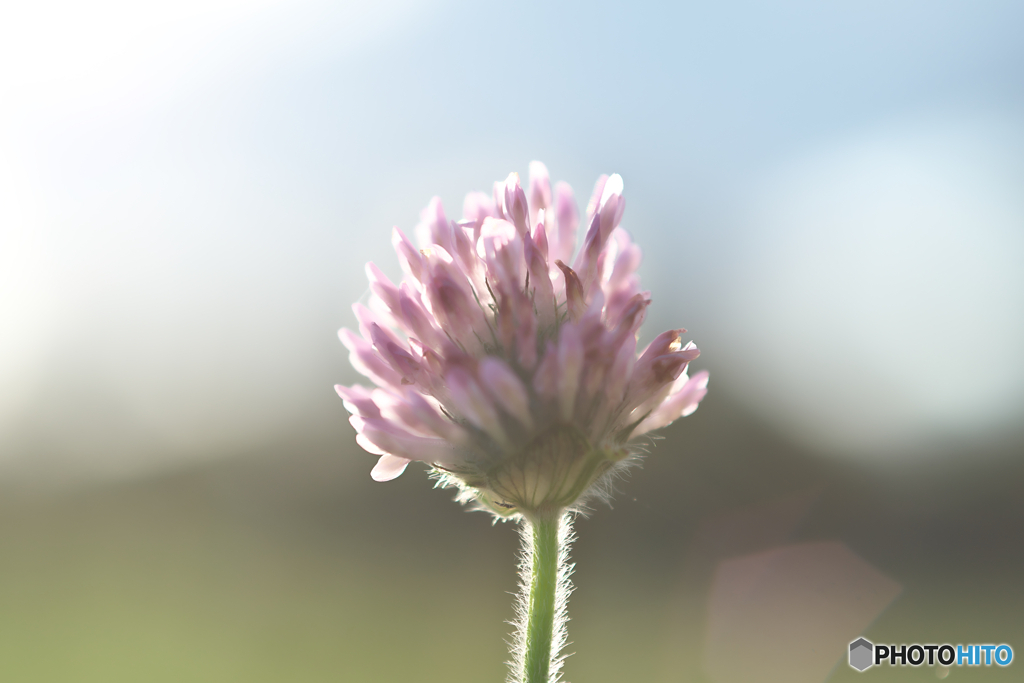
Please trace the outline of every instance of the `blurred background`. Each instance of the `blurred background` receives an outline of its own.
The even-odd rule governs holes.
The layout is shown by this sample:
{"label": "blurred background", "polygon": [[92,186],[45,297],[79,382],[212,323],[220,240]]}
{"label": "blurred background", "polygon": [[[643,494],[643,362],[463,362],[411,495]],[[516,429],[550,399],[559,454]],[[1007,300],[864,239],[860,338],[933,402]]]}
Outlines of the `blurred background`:
{"label": "blurred background", "polygon": [[[464,196],[540,159],[585,202],[599,173],[622,173],[628,205],[623,224],[646,252],[641,273],[654,298],[645,334],[684,325],[703,352],[695,367],[711,369],[711,392],[697,413],[671,427],[613,502],[579,521],[567,681],[847,681],[846,643],[861,635],[879,643],[1008,643],[1024,656],[1024,280],[1024,5],[1013,1],[966,2],[495,3],[430,0],[181,0],[175,3],[41,1],[0,5],[0,681],[502,681],[517,541],[516,529],[461,510],[417,468],[387,485],[369,479],[374,458],[357,447],[332,384],[358,382],[334,331],[354,321],[349,305],[368,291],[362,265],[370,259],[397,277],[389,228],[410,229],[435,193],[455,215]],[[873,680],[1020,680],[1021,661],[1008,668],[872,669]]]}

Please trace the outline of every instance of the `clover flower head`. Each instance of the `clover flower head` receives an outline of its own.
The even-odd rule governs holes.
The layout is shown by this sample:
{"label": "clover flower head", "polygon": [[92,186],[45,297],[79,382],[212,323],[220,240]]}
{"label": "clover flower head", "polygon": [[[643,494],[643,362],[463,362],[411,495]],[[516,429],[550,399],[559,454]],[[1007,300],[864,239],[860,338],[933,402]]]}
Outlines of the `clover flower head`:
{"label": "clover flower head", "polygon": [[427,205],[416,228],[419,249],[396,227],[391,238],[405,276],[399,284],[392,283],[372,262],[367,265],[371,294],[368,306],[354,305],[360,333],[344,329],[339,332],[354,367],[377,387],[337,386],[363,449],[380,456],[370,475],[380,482],[398,477],[413,459],[431,464],[445,484],[460,487],[462,501],[473,500],[500,517],[553,514],[582,503],[601,479],[622,465],[636,452],[636,438],[693,412],[707,391],[707,372],[688,377],[687,366],[700,353],[693,343],[682,343],[682,328],[661,333],[638,355],[637,336],[651,299],[636,275],[642,252],[619,225],[625,206],[621,176],[600,176],[586,211],[586,231],[581,249],[575,249],[579,215],[571,188],[563,182],[552,187],[545,165],[532,161],[528,186],[525,191],[516,172],[494,186],[493,194],[471,193],[465,199],[461,221],[449,220],[437,197]]}

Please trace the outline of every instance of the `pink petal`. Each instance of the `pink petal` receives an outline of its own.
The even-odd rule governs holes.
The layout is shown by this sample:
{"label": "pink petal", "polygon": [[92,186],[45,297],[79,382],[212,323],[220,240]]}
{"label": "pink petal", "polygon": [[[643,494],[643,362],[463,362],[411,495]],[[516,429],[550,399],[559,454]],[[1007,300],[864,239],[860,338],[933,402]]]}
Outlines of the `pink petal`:
{"label": "pink petal", "polygon": [[547,234],[548,230],[544,222],[546,213],[542,210],[539,214],[539,220],[535,225],[531,235],[533,241],[543,261],[547,264],[549,251]]}
{"label": "pink petal", "polygon": [[401,375],[386,363],[374,350],[372,345],[349,330],[342,328],[338,333],[340,339],[350,352],[349,361],[355,369],[379,386],[389,386],[396,387],[401,386]]}
{"label": "pink petal", "polygon": [[395,316],[397,321],[407,332],[433,348],[442,348],[446,338],[442,330],[435,325],[434,320],[423,307],[419,295],[407,283],[403,283],[399,290],[398,305]]}
{"label": "pink petal", "polygon": [[570,186],[563,182],[556,184],[555,193],[555,223],[556,229],[549,232],[550,244],[549,257],[552,261],[559,260],[570,262],[575,252],[577,231],[579,224],[579,214],[573,193]]}
{"label": "pink petal", "polygon": [[498,217],[498,212],[493,198],[482,192],[473,192],[466,195],[463,205],[463,216],[465,220],[476,222],[481,222],[487,217]]}
{"label": "pink petal", "polygon": [[336,391],[343,400],[344,406],[351,414],[363,417],[379,418],[381,416],[379,408],[373,401],[370,390],[357,385],[352,387],[345,387],[341,385],[335,385]]}
{"label": "pink petal", "polygon": [[[524,254],[530,278],[530,284],[533,290],[533,304],[537,310],[541,325],[549,325],[555,322],[555,310],[556,304],[554,292],[549,275],[549,269],[540,247],[528,233],[524,238]],[[538,224],[535,231],[542,241],[546,244],[544,224]]]}
{"label": "pink petal", "polygon": [[456,367],[449,371],[445,378],[455,406],[459,413],[475,426],[491,435],[494,439],[500,442],[506,442],[507,438],[501,425],[499,416],[495,407],[492,402],[469,372],[463,368]]}
{"label": "pink petal", "polygon": [[504,199],[503,209],[506,219],[512,223],[521,237],[530,230],[529,210],[528,203],[517,173],[512,172],[505,181],[503,200]]}
{"label": "pink petal", "polygon": [[599,282],[598,274],[600,262],[604,249],[606,237],[601,230],[601,223],[600,216],[594,216],[586,233],[583,247],[573,263],[573,267],[580,279],[585,293],[589,295]]}
{"label": "pink petal", "polygon": [[398,311],[398,289],[376,265],[372,262],[368,262],[366,266],[366,272],[369,282],[371,291],[378,296],[387,308],[391,311]]}
{"label": "pink petal", "polygon": [[424,253],[425,262],[428,273],[425,284],[424,296],[430,312],[445,332],[466,349],[479,349],[481,340],[489,335],[486,321],[466,272],[456,264],[450,255],[440,247],[433,247]]}
{"label": "pink petal", "polygon": [[607,180],[602,189],[598,212],[600,216],[601,232],[606,240],[614,229],[618,226],[625,208],[625,201],[623,195],[623,182],[620,174],[612,174]]}
{"label": "pink petal", "polygon": [[374,395],[383,417],[399,423],[421,436],[436,436],[455,444],[465,443],[468,435],[462,427],[440,413],[435,402],[431,403],[415,389],[408,388],[401,396],[392,395],[382,392],[386,397],[381,397],[375,390]]}
{"label": "pink petal", "polygon": [[692,343],[682,346],[680,336],[686,330],[679,329],[668,331],[657,336],[638,358],[627,394],[626,403],[626,411],[642,406],[652,409],[660,404],[659,394],[664,395],[671,389],[671,385],[685,370],[687,363],[699,355],[699,351]]}
{"label": "pink petal", "polygon": [[525,387],[520,380],[504,361],[494,357],[487,357],[481,361],[479,371],[480,378],[487,392],[493,400],[528,429],[532,429],[533,423],[529,405],[529,397]]}
{"label": "pink petal", "polygon": [[404,472],[410,461],[404,458],[388,454],[384,454],[380,458],[377,463],[371,471],[371,476],[375,481],[384,482],[392,480],[398,477]]}
{"label": "pink petal", "polygon": [[393,336],[383,328],[375,323],[371,323],[369,330],[374,349],[390,366],[401,378],[401,384],[409,384],[415,381],[421,368],[416,358],[405,348],[394,340]]}
{"label": "pink petal", "polygon": [[377,311],[373,311],[362,304],[358,302],[352,305],[352,309],[359,325],[360,334],[366,339],[372,339],[371,327],[375,326],[379,327],[382,334],[386,336],[389,341],[396,343],[401,343],[401,339],[393,329],[387,316],[383,315]]}
{"label": "pink petal", "polygon": [[413,435],[400,426],[385,419],[362,418],[352,415],[350,422],[362,438],[359,442],[363,447],[372,452],[365,444],[372,446],[380,453],[386,453],[412,460],[418,460],[430,463],[449,464],[457,462],[460,456],[455,445],[443,439]]}
{"label": "pink petal", "polygon": [[440,198],[435,196],[422,211],[420,217],[420,222],[415,229],[417,240],[423,249],[431,245],[438,245],[451,252],[451,234],[448,220],[444,212]]}
{"label": "pink petal", "polygon": [[670,395],[661,405],[654,409],[646,419],[635,429],[633,436],[637,436],[669,425],[677,419],[692,414],[706,394],[709,375],[708,371],[702,371],[691,378],[676,392]]}
{"label": "pink petal", "polygon": [[646,315],[646,311],[651,302],[648,293],[638,293],[621,303],[617,300],[620,294],[624,297],[625,293],[618,293],[608,303],[606,307],[606,318],[609,324],[614,324],[613,330],[616,338],[622,339],[628,336],[634,336],[641,326]]}
{"label": "pink petal", "polygon": [[587,206],[586,213],[586,217],[588,225],[592,223],[594,218],[598,214],[605,185],[610,177],[606,175],[600,175],[596,182]]}
{"label": "pink petal", "polygon": [[583,287],[575,271],[567,266],[560,259],[554,263],[562,272],[565,278],[566,296],[567,309],[570,319],[574,322],[578,321],[582,316],[586,308],[586,304]]}
{"label": "pink petal", "polygon": [[494,219],[485,219],[481,229],[481,236],[478,245],[478,253],[485,262],[489,276],[495,283],[511,288],[521,287],[525,280],[525,261],[523,253],[523,241],[513,225],[507,221]]}
{"label": "pink petal", "polygon": [[620,288],[638,269],[642,260],[642,253],[639,247],[632,243],[628,233],[619,227],[612,231],[608,246],[610,259],[605,264],[605,274],[602,279],[607,290]]}
{"label": "pink petal", "polygon": [[538,214],[552,205],[552,195],[550,179],[547,167],[541,161],[531,161],[529,165],[529,201],[531,225],[536,225]]}
{"label": "pink petal", "polygon": [[613,362],[606,379],[606,403],[613,407],[617,407],[625,399],[625,392],[632,374],[635,363],[636,339],[635,335],[627,335],[623,341],[622,345],[617,351]]}
{"label": "pink petal", "polygon": [[369,441],[363,434],[357,433],[356,439],[357,444],[369,453],[375,455],[385,455],[384,451]]}
{"label": "pink petal", "polygon": [[533,301],[524,293],[518,292],[516,298],[518,304],[516,308],[518,323],[516,329],[516,356],[521,367],[527,370],[532,370],[537,361],[537,349],[536,338],[538,321],[533,312]]}
{"label": "pink petal", "polygon": [[475,284],[475,277],[480,268],[480,264],[475,254],[475,246],[474,227],[461,224],[452,223],[450,227],[452,248],[451,254],[457,261],[459,265]]}
{"label": "pink petal", "polygon": [[553,400],[557,395],[557,386],[558,354],[556,345],[549,340],[543,357],[533,376],[533,388],[542,399]]}
{"label": "pink petal", "polygon": [[560,374],[558,378],[557,389],[560,411],[563,419],[572,420],[584,360],[583,345],[577,326],[570,324],[565,324],[561,329],[558,345],[558,370]]}
{"label": "pink petal", "polygon": [[399,261],[403,271],[416,283],[421,283],[425,274],[423,260],[420,253],[397,227],[393,228],[392,241],[393,246],[398,255]]}

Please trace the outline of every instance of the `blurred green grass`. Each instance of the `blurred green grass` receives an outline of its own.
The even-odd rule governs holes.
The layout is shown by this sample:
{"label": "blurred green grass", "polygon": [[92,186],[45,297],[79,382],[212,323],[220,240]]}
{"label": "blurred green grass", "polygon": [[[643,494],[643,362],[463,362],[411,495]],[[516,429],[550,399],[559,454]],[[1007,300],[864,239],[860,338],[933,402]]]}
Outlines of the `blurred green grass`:
{"label": "blurred green grass", "polygon": [[[454,505],[448,492],[432,490],[419,468],[387,485],[376,484],[365,474],[371,461],[338,432],[319,442],[298,437],[250,454],[152,478],[33,495],[5,496],[0,505],[0,681],[67,683],[353,681],[502,681],[515,577],[516,529]],[[991,458],[989,468],[940,471],[931,478],[890,473],[880,475],[812,458],[712,402],[683,429],[672,428],[642,468],[634,471],[614,503],[579,521],[566,680],[581,683],[636,681],[705,681],[702,647],[708,586],[718,558],[760,550],[766,540],[753,537],[709,549],[699,538],[708,518],[810,491],[813,504],[793,540],[839,539],[904,586],[904,593],[863,635],[878,642],[1008,642],[1024,654],[1024,605],[1019,458]],[[948,680],[1022,680],[1020,661],[1007,669],[953,669]],[[876,681],[938,680],[934,668],[875,669],[866,674]],[[828,680],[838,683],[862,679],[842,661]]]}
{"label": "blurred green grass", "polygon": [[7,513],[4,518],[0,570],[0,681],[237,681],[452,680],[453,666],[493,680],[502,676],[504,627],[490,616],[507,609],[502,589],[511,587],[511,565],[485,555],[466,553],[457,572],[444,558],[428,563],[401,546],[369,553],[343,538],[328,543],[289,529],[268,529],[222,509],[181,480],[81,496]]}

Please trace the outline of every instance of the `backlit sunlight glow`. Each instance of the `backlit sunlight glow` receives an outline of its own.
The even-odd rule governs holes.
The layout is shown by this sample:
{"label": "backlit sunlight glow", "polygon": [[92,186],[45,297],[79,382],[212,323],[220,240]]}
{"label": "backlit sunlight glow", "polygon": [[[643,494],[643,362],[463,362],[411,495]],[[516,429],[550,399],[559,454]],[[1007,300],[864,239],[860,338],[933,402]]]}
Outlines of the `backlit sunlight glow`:
{"label": "backlit sunlight glow", "polygon": [[[259,424],[275,429],[268,406],[253,407],[254,393],[238,367],[254,361],[238,358],[236,339],[209,325],[211,301],[246,295],[226,292],[220,281],[243,282],[247,276],[206,265],[217,256],[193,248],[198,230],[205,227],[204,239],[222,242],[267,228],[218,218],[222,196],[212,193],[180,202],[190,174],[166,162],[182,163],[175,139],[167,135],[123,134],[124,129],[146,130],[173,108],[202,111],[206,90],[218,83],[259,80],[267,63],[290,65],[345,55],[414,20],[422,0],[388,0],[378,3],[263,0],[188,0],[157,2],[43,0],[39,2],[0,3],[0,317],[0,470],[31,463],[32,448],[19,441],[26,433],[40,434],[82,467],[112,472],[144,470],[169,458],[225,451],[260,434]],[[220,328],[252,329],[251,308],[242,305],[227,316],[218,308]],[[280,333],[262,335],[255,355],[287,355]],[[105,335],[146,340],[126,354],[102,344]],[[177,325],[165,320],[168,283],[174,283]],[[62,400],[74,409],[57,431],[46,422],[65,409],[55,406]],[[178,132],[183,138],[200,134],[211,123],[199,118]],[[164,387],[139,400],[141,375]],[[138,455],[137,438],[168,443]],[[105,400],[130,406],[132,415],[114,416]],[[207,383],[206,404],[196,401],[196,376]],[[154,332],[154,318],[174,330],[175,338]],[[68,394],[54,397],[56,377],[63,375]],[[102,397],[81,406],[75,391]],[[233,364],[215,360],[217,354],[233,356]],[[110,323],[127,324],[127,337]]]}
{"label": "backlit sunlight glow", "polygon": [[125,79],[169,66],[168,62],[179,61],[179,68],[190,68],[187,60],[201,54],[204,38],[228,28],[231,24],[268,8],[280,0],[183,0],[171,3],[144,3],[116,0],[82,3],[65,0],[45,0],[31,3],[6,3],[0,14],[0,82],[6,88],[55,91],[64,94],[81,94],[109,87]]}
{"label": "backlit sunlight glow", "polygon": [[728,324],[734,345],[741,339],[786,348],[785,360],[765,364],[743,352],[737,353],[753,391],[737,393],[781,421],[795,437],[832,451],[889,458],[896,452],[928,452],[948,436],[994,432],[1015,420],[1024,402],[1024,365],[1019,350],[1024,343],[1024,270],[1024,202],[1019,191],[1024,175],[1020,160],[1024,131],[1007,121],[964,118],[928,123],[919,120],[868,131],[805,155],[770,173],[747,218],[751,238],[741,251]]}

